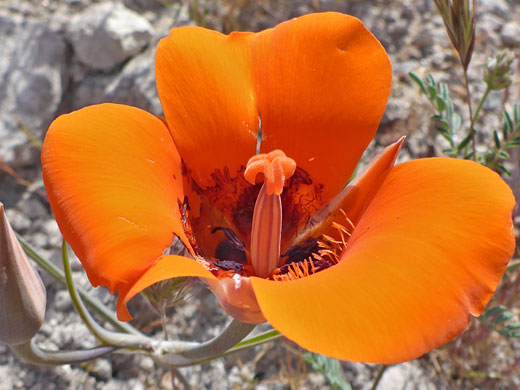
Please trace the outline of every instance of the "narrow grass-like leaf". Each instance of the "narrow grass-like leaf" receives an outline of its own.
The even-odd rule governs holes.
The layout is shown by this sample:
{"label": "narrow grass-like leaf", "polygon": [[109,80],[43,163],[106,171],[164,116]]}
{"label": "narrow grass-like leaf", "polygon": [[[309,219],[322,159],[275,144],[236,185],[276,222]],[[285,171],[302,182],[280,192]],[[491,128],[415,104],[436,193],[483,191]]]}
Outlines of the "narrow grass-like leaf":
{"label": "narrow grass-like leaf", "polygon": [[496,130],[493,130],[493,136],[496,148],[500,150],[501,144],[498,134]]}
{"label": "narrow grass-like leaf", "polygon": [[472,138],[472,136],[470,132],[461,142],[457,147],[458,151],[460,151],[468,145]]}
{"label": "narrow grass-like leaf", "polygon": [[493,325],[498,325],[514,317],[513,313],[512,313],[508,311],[504,311],[504,312],[497,316],[493,321]]}
{"label": "narrow grass-like leaf", "polygon": [[321,373],[329,383],[333,389],[338,390],[352,390],[351,385],[344,380],[343,373],[341,369],[339,361],[322,355],[316,354],[307,351],[304,355],[304,360],[311,365],[314,370]]}
{"label": "narrow grass-like leaf", "polygon": [[501,313],[507,310],[508,309],[504,306],[496,306],[487,310],[486,309],[482,315],[483,318],[487,318],[494,315]]}
{"label": "narrow grass-like leaf", "polygon": [[409,76],[419,87],[423,93],[427,96],[428,96],[428,92],[423,82],[415,73],[411,72],[409,72]]}

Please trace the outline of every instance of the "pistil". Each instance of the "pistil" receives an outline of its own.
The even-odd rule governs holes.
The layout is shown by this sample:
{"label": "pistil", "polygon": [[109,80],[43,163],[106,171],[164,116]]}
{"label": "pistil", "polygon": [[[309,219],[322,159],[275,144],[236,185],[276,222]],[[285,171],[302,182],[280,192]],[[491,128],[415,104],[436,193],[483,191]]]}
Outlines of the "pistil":
{"label": "pistil", "polygon": [[285,181],[293,175],[297,165],[294,160],[286,156],[282,150],[275,150],[267,154],[259,154],[254,156],[248,161],[244,176],[249,183],[256,184],[257,174],[263,174],[264,183],[259,193],[255,205],[251,233],[251,243],[250,250],[251,262],[257,276],[267,278],[278,266],[280,255],[281,234],[282,226],[282,211],[281,196]]}

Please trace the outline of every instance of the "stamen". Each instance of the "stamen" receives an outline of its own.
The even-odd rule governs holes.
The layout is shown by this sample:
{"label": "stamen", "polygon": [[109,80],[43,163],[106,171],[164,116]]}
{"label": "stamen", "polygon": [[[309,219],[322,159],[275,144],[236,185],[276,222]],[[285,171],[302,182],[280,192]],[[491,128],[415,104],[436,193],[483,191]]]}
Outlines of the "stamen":
{"label": "stamen", "polygon": [[282,221],[282,206],[280,197],[286,180],[292,176],[296,168],[296,164],[293,159],[287,157],[283,151],[275,150],[267,154],[261,154],[251,157],[247,164],[244,174],[245,179],[252,184],[256,184],[256,178],[259,173],[263,173],[264,183],[258,195],[254,208],[251,235],[251,245],[250,249],[251,263],[258,277],[268,277],[278,265],[280,257],[280,252]]}
{"label": "stamen", "polygon": [[314,260],[308,257],[308,259],[298,262],[291,263],[286,265],[281,268],[274,270],[271,276],[274,281],[293,281],[305,277],[309,276],[324,269],[328,268],[334,264],[326,260],[320,259]]}
{"label": "stamen", "polygon": [[304,260],[291,262],[273,270],[269,277],[276,281],[293,281],[308,276],[341,262],[341,257],[347,246],[348,241],[347,237],[350,237],[355,227],[353,223],[347,216],[343,210],[340,210],[344,216],[348,224],[352,229],[351,231],[341,224],[334,221],[331,226],[335,229],[340,237],[339,240],[328,235],[323,234],[317,242],[318,251],[313,252]]}
{"label": "stamen", "polygon": [[[333,222],[331,226],[336,229],[341,239],[341,240],[334,239],[333,237],[324,234],[318,242],[318,247],[321,249],[317,252],[323,259],[327,259],[333,263],[333,264],[337,264],[341,259],[341,255],[345,249],[347,245],[347,240],[346,236],[350,237],[352,233],[346,227],[339,223]],[[347,222],[353,231],[355,227],[352,221],[348,217],[344,211],[345,210],[339,209],[344,216]]]}

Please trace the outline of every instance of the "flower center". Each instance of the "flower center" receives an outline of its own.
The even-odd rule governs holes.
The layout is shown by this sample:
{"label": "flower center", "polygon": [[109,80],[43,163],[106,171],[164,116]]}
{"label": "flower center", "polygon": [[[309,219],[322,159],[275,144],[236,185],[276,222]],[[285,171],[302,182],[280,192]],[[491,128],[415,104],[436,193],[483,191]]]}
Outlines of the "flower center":
{"label": "flower center", "polygon": [[244,174],[244,178],[253,185],[256,183],[258,174],[264,174],[260,179],[264,182],[255,203],[251,233],[250,255],[252,264],[257,276],[266,278],[278,265],[280,257],[280,250],[282,223],[282,211],[281,196],[285,182],[295,173],[296,165],[294,160],[286,156],[282,150],[274,150],[269,153],[255,155],[249,159]]}

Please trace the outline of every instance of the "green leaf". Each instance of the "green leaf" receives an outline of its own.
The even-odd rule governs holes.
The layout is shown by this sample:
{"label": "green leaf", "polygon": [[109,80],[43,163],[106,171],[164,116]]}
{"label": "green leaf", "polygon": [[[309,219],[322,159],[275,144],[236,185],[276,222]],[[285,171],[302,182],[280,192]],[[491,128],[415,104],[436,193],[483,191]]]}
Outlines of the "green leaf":
{"label": "green leaf", "polygon": [[409,76],[420,88],[423,93],[427,96],[428,96],[428,92],[423,82],[415,73],[411,72],[409,72]]}
{"label": "green leaf", "polygon": [[513,313],[506,311],[504,311],[504,312],[497,316],[493,321],[493,325],[497,325],[510,319],[514,317]]}
{"label": "green leaf", "polygon": [[436,107],[439,112],[440,113],[441,113],[445,110],[446,106],[446,102],[442,98],[437,96],[435,100],[436,104]]}
{"label": "green leaf", "polygon": [[518,329],[520,329],[520,323],[518,322],[513,322],[515,323],[507,324],[503,329],[504,331],[508,331],[509,332]]}
{"label": "green leaf", "polygon": [[517,270],[519,267],[520,269],[520,261],[518,262],[517,262],[508,266],[506,270],[507,272],[511,272]]}
{"label": "green leaf", "polygon": [[507,139],[509,135],[509,129],[507,127],[507,123],[504,121],[503,120],[502,127],[502,134],[504,139]]}
{"label": "green leaf", "polygon": [[460,130],[461,124],[461,116],[453,112],[451,120],[451,129],[452,133],[456,133]]}
{"label": "green leaf", "polygon": [[433,86],[429,86],[428,89],[428,97],[430,101],[434,104],[434,102],[437,96],[437,92],[435,87]]}
{"label": "green leaf", "polygon": [[496,170],[497,169],[502,173],[508,175],[506,176],[511,176],[511,172],[507,169],[501,164],[499,164],[496,166]]}
{"label": "green leaf", "polygon": [[472,137],[471,133],[467,133],[469,134],[463,139],[459,145],[458,144],[457,150],[460,151],[466,147],[469,143],[471,141]]}
{"label": "green leaf", "polygon": [[432,74],[431,73],[426,76],[428,86],[433,86],[435,91],[436,89],[436,82]]}
{"label": "green leaf", "polygon": [[507,310],[508,309],[504,306],[495,306],[483,312],[482,317],[486,318],[503,312]]}
{"label": "green leaf", "polygon": [[496,130],[493,130],[493,136],[496,148],[499,149],[500,149],[501,144],[498,134]]}
{"label": "green leaf", "polygon": [[504,151],[500,151],[498,154],[500,158],[507,159],[511,156],[506,152]]}
{"label": "green leaf", "polygon": [[511,118],[508,112],[506,111],[504,111],[504,119],[507,126],[509,132],[513,131],[513,130],[515,127]]}
{"label": "green leaf", "polygon": [[321,373],[329,383],[333,389],[338,390],[352,390],[351,385],[345,381],[343,377],[343,373],[338,360],[330,358],[329,357],[309,352],[304,352],[304,360],[311,365],[314,370]]}
{"label": "green leaf", "polygon": [[508,141],[505,146],[506,148],[510,149],[516,146],[519,146],[520,144],[520,140],[516,139],[515,139]]}

